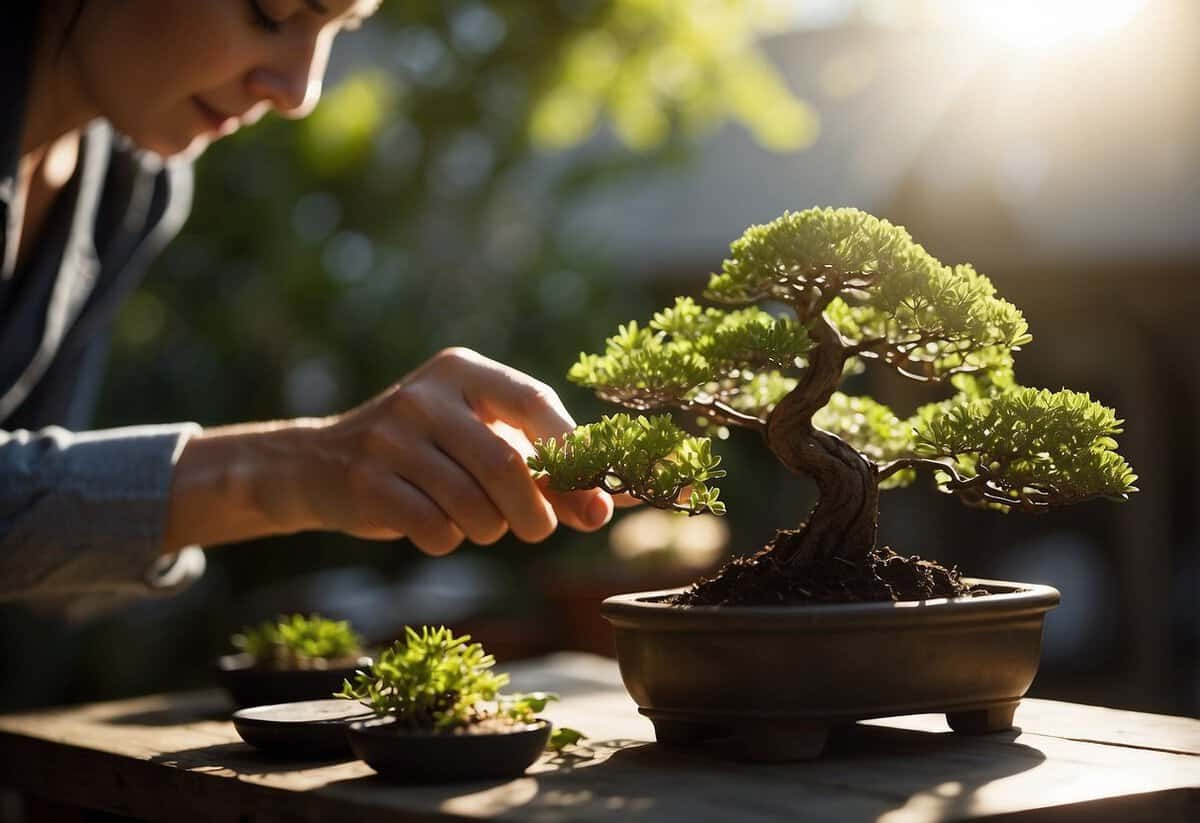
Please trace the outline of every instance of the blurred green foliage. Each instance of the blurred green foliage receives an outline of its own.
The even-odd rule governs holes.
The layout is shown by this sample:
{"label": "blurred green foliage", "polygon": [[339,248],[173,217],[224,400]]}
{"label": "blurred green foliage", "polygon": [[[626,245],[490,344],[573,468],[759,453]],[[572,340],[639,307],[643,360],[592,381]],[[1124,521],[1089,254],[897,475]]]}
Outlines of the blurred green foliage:
{"label": "blurred green foliage", "polygon": [[337,621],[328,619],[316,614],[310,615],[294,614],[246,628],[231,638],[232,645],[255,658],[255,665],[278,669],[311,668],[323,668],[325,661],[336,661],[359,657],[364,643],[345,620]]}
{"label": "blurred green foliage", "polygon": [[[334,54],[351,57],[349,75],[329,89],[313,115],[298,124],[274,118],[213,146],[199,163],[195,208],[189,223],[119,318],[99,425],[186,418],[206,424],[334,413],[366,400],[446,345],[464,345],[523,369],[563,390],[562,354],[580,351],[609,329],[613,317],[642,315],[655,301],[634,273],[612,270],[603,249],[585,246],[565,218],[565,207],[593,186],[686,160],[694,137],[732,120],[772,148],[799,148],[815,139],[817,120],[807,104],[793,97],[756,45],[755,37],[787,22],[759,0],[493,0],[455,0],[448,2],[387,2],[361,32],[341,35]],[[251,560],[232,559],[245,575],[276,576],[318,562],[311,553],[273,557],[269,572]],[[345,538],[289,538],[291,545],[329,546],[328,562],[347,562]],[[597,409],[592,397],[563,391],[569,406],[582,418]],[[358,545],[359,560],[379,550]]]}

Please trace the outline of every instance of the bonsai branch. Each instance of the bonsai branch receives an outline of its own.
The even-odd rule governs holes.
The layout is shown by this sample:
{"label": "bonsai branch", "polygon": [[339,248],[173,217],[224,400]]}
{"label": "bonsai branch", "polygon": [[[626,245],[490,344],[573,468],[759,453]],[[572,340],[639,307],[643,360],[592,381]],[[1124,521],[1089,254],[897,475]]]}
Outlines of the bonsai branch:
{"label": "bonsai branch", "polygon": [[683,411],[703,415],[717,422],[741,427],[765,433],[766,423],[763,419],[739,411],[719,400],[713,399],[706,401],[679,401],[677,408]]}
{"label": "bonsai branch", "polygon": [[[885,336],[868,339],[846,347],[849,354],[869,359],[879,359],[897,371],[902,376],[921,383],[939,383],[954,375],[979,372],[984,367],[965,364],[938,371],[934,360],[914,360],[911,354],[920,348],[933,344],[943,344],[954,348],[943,353],[943,356],[957,354],[964,358],[974,349],[983,348],[985,344],[970,338],[956,338],[939,333],[929,333],[907,340],[897,341]],[[911,366],[921,367],[919,371],[915,370]]]}
{"label": "bonsai branch", "polygon": [[603,488],[607,492],[614,495],[624,494],[660,509],[682,512],[690,516],[709,513],[707,508],[696,509],[691,506],[679,503],[678,499],[687,486],[674,486],[671,491],[664,495],[657,495],[641,490],[637,486],[628,483],[617,475],[610,472],[593,485]]}
{"label": "bonsai branch", "polygon": [[967,478],[961,475],[953,464],[932,458],[906,457],[908,458],[899,458],[877,466],[877,479],[881,482],[900,471],[910,468],[926,467],[945,472],[951,476],[952,482],[964,488],[974,483],[977,478]]}

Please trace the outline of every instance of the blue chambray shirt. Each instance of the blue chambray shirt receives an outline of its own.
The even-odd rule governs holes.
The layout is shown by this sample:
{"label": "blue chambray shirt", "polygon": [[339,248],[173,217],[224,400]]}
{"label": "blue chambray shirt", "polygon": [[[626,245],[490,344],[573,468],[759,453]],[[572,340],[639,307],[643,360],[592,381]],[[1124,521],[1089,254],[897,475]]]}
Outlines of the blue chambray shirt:
{"label": "blue chambray shirt", "polygon": [[180,229],[191,205],[191,167],[164,163],[131,147],[100,120],[90,125],[83,135],[77,169],[48,216],[36,248],[17,266],[18,237],[22,218],[15,194],[37,3],[13,3],[0,10],[0,244],[0,599],[79,591],[173,591],[204,573],[204,554],[197,546],[160,557],[172,470],[187,437],[200,429],[194,422],[87,431],[103,371],[112,322],[121,303],[137,285],[151,260]]}

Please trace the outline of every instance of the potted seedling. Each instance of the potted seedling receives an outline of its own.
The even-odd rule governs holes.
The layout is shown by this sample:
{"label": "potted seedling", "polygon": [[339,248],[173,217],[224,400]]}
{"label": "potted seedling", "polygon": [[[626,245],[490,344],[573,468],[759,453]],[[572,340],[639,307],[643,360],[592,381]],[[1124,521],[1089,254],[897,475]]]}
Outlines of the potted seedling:
{"label": "potted seedling", "polygon": [[[419,631],[407,626],[406,637],[381,652],[374,666],[345,681],[338,697],[359,701],[374,711],[375,718],[350,724],[347,733],[352,751],[386,778],[404,782],[432,783],[474,779],[515,777],[523,772],[551,742],[552,723],[536,716],[555,695],[542,693],[503,695],[499,692],[509,681],[508,675],[492,671],[495,660],[467,635],[455,636],[449,629],[425,627]],[[579,733],[560,728],[554,746],[566,745]]]}
{"label": "potted seedling", "polygon": [[346,621],[335,621],[316,615],[293,614],[247,628],[231,639],[239,653],[222,656],[218,662],[218,676],[240,707],[283,703],[329,697],[359,666],[370,666],[370,658],[364,656],[362,640]]}
{"label": "potted seedling", "polygon": [[[900,227],[854,209],[809,209],[746,230],[709,284],[704,297],[733,308],[703,307],[683,296],[645,326],[623,325],[601,354],[583,354],[568,378],[636,412],[676,409],[710,430],[750,429],[785,467],[814,480],[820,498],[805,522],[778,531],[761,552],[732,560],[717,574],[683,590],[635,593],[608,599],[602,608],[614,630],[623,679],[661,742],[685,744],[733,733],[751,756],[783,759],[813,756],[821,751],[830,728],[865,717],[943,711],[955,731],[982,732],[1010,728],[1013,711],[1037,672],[1044,613],[1058,603],[1058,592],[1047,586],[963,578],[957,570],[877,545],[879,492],[911,483],[922,469],[931,473],[938,489],[973,507],[1034,512],[1100,497],[1125,501],[1136,478],[1115,447],[1122,420],[1083,393],[1022,388],[1014,380],[1012,354],[1031,340],[1023,315],[969,265],[944,266]],[[723,475],[708,438],[688,435],[665,414],[647,417],[618,414],[579,428],[560,441],[539,442],[529,465],[559,490],[601,487],[688,514],[725,512],[712,481]],[[955,394],[920,408],[907,420],[871,398],[838,392],[843,377],[873,363],[919,383],[952,385]]]}

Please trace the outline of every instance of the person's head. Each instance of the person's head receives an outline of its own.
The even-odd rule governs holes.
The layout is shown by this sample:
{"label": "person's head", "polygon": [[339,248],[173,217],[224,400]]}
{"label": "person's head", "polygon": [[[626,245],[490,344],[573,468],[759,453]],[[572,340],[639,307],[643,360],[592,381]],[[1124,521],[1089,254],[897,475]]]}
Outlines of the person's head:
{"label": "person's head", "polygon": [[44,4],[62,40],[55,61],[67,74],[82,104],[109,121],[141,147],[164,156],[198,152],[211,141],[257,120],[271,107],[287,117],[304,117],[319,99],[330,46],[338,31],[355,26],[378,7],[379,0],[50,0]]}

